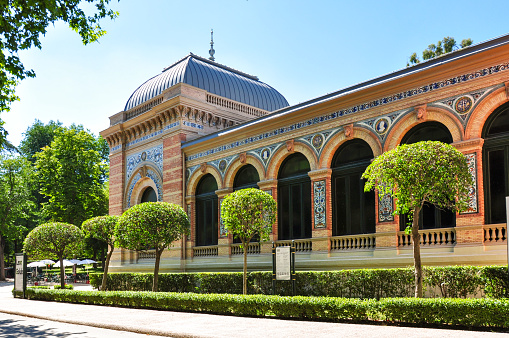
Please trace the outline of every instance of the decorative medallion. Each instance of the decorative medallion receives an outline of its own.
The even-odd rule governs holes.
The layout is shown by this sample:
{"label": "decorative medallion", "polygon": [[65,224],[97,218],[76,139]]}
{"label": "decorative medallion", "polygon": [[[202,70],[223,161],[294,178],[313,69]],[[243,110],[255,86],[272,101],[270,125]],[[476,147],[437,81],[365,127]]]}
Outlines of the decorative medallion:
{"label": "decorative medallion", "polygon": [[154,147],[132,155],[128,156],[126,160],[126,175],[125,179],[127,183],[131,177],[137,170],[135,170],[141,166],[146,165],[146,162],[150,162],[156,166],[160,175],[163,170],[163,145],[159,145]]}
{"label": "decorative medallion", "polygon": [[320,134],[316,134],[312,139],[312,144],[316,149],[320,149],[322,147],[324,139],[322,135]]}
{"label": "decorative medallion", "polygon": [[218,166],[221,172],[224,172],[226,168],[227,164],[228,163],[224,160],[222,160],[220,161]]}
{"label": "decorative medallion", "polygon": [[261,152],[261,157],[265,164],[266,164],[270,157],[271,153],[270,149],[268,148],[264,148]]}
{"label": "decorative medallion", "polygon": [[390,123],[389,122],[387,118],[384,117],[377,120],[374,126],[375,131],[380,135],[383,135],[388,131]]}
{"label": "decorative medallion", "polygon": [[326,228],[326,187],[325,180],[322,180],[313,182],[314,202],[314,228]]}
{"label": "decorative medallion", "polygon": [[473,103],[471,98],[466,96],[463,96],[458,99],[455,104],[455,110],[460,114],[465,114],[469,112],[472,107]]}
{"label": "decorative medallion", "polygon": [[144,152],[142,152],[141,157],[142,161],[145,161],[147,158],[147,154],[144,150]]}

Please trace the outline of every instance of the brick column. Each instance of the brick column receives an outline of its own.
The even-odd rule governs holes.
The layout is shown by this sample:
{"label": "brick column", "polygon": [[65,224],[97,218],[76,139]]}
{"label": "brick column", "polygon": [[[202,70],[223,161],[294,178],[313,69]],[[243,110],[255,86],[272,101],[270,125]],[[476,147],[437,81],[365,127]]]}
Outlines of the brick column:
{"label": "brick column", "polygon": [[186,201],[186,205],[184,210],[187,212],[190,222],[190,235],[186,238],[185,245],[186,249],[185,254],[185,258],[189,257],[192,258],[193,256],[193,252],[192,248],[193,248],[195,243],[196,229],[196,218],[195,207],[196,203],[195,196],[186,196],[185,201]]}
{"label": "brick column", "polygon": [[[277,180],[276,179],[272,180],[266,180],[258,182],[258,185],[261,190],[268,193],[277,201]],[[277,217],[275,223],[273,226],[269,241],[261,242],[261,253],[272,253],[272,241],[277,240],[278,228],[278,224]]]}
{"label": "brick column", "polygon": [[163,138],[163,201],[177,204],[182,206],[182,202],[184,194],[183,189],[183,179],[184,181],[183,168],[184,164],[182,158],[181,143],[186,140],[186,135],[182,133],[177,133],[168,135]]}
{"label": "brick column", "polygon": [[469,169],[474,181],[473,187],[471,188],[469,209],[461,213],[456,215],[456,240],[458,244],[477,243],[483,243],[484,237],[482,226],[484,223],[484,192],[483,181],[482,158],[482,150],[484,139],[479,138],[453,143],[452,145],[466,156]]}
{"label": "brick column", "polygon": [[375,190],[375,201],[376,223],[376,248],[393,247],[397,247],[398,243],[397,233],[399,230],[399,215],[393,215],[394,209],[394,202],[391,195],[380,196],[377,190]]}
{"label": "brick column", "polygon": [[110,155],[110,164],[109,187],[109,215],[121,215],[123,212],[123,201],[125,186],[125,154],[124,150],[122,150]]}
{"label": "brick column", "polygon": [[219,244],[218,251],[218,256],[231,255],[231,249],[230,245],[232,241],[232,236],[229,236],[222,222],[221,211],[221,204],[224,197],[230,193],[233,192],[233,188],[225,188],[227,189],[222,189],[215,192],[218,197],[218,246]]}

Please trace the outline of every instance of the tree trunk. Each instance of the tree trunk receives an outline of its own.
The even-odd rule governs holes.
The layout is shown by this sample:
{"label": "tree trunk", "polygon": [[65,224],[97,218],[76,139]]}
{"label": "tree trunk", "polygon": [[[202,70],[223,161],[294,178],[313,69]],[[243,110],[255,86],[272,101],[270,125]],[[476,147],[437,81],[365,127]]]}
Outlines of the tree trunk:
{"label": "tree trunk", "polygon": [[101,287],[101,291],[106,291],[107,289],[107,277],[110,259],[114,250],[114,248],[113,246],[109,246],[110,250],[107,254],[106,256],[106,260],[103,266],[104,266],[104,269],[102,282]]}
{"label": "tree trunk", "polygon": [[63,263],[63,257],[59,257],[60,267],[60,273],[61,285],[61,289],[64,289],[65,287],[65,269]]}
{"label": "tree trunk", "polygon": [[412,230],[413,253],[414,259],[414,264],[415,286],[415,298],[423,298],[422,283],[422,269],[420,251],[419,221],[419,216],[421,209],[420,207],[415,209],[413,213]]}
{"label": "tree trunk", "polygon": [[246,295],[247,293],[247,253],[248,247],[249,242],[245,243],[243,242],[243,285],[243,294]]}
{"label": "tree trunk", "polygon": [[158,275],[159,271],[160,259],[161,255],[164,250],[165,249],[156,249],[156,253],[154,270],[153,283],[152,290],[153,292],[157,292],[158,286]]}
{"label": "tree trunk", "polygon": [[2,236],[0,234],[0,281],[4,281],[6,279],[5,276],[5,265],[4,256],[5,242]]}

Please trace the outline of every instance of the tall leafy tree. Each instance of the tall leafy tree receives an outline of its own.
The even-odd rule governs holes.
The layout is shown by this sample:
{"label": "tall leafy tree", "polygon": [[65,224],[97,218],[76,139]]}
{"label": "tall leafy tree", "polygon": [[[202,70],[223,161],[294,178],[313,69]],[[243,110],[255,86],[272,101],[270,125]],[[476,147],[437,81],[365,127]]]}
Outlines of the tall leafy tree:
{"label": "tall leafy tree", "polygon": [[[463,39],[459,45],[457,43],[455,39],[451,37],[444,37],[443,39],[437,42],[437,44],[430,44],[427,49],[422,52],[422,59],[425,60],[431,59],[453,51],[459,49],[472,45],[473,40],[469,38],[467,39]],[[410,57],[406,67],[420,63],[421,61],[417,55],[417,53],[413,53]]]}
{"label": "tall leafy tree", "polygon": [[[19,51],[25,50],[35,47],[41,49],[40,37],[46,34],[48,26],[59,21],[67,22],[71,29],[77,32],[85,45],[95,41],[106,33],[100,26],[101,19],[106,18],[114,19],[118,14],[107,7],[111,0],[49,0],[41,1],[5,0],[0,3],[1,14],[0,19],[0,112],[9,111],[11,102],[19,99],[15,93],[15,88],[18,82],[28,77],[35,77],[35,71],[26,69],[18,55]],[[3,121],[0,120],[0,150],[4,146],[7,133],[3,127]],[[86,13],[84,8],[94,8],[93,13]],[[87,3],[94,6],[82,6]]]}
{"label": "tall leafy tree", "polygon": [[33,124],[27,128],[27,130],[23,133],[24,137],[20,144],[18,148],[21,154],[34,164],[36,161],[35,154],[41,151],[45,147],[50,145],[58,131],[63,129],[62,123],[58,121],[50,121],[46,124],[45,124],[39,120],[35,120]]}
{"label": "tall leafy tree", "polygon": [[119,219],[119,216],[115,216],[100,216],[92,218],[83,222],[82,227],[83,231],[87,237],[92,237],[107,244],[109,249],[104,266],[104,270],[101,288],[102,291],[106,291],[107,285],[107,277],[109,266],[110,259],[113,253],[115,246],[115,237],[114,237],[116,225]]}
{"label": "tall leafy tree", "polygon": [[108,164],[105,158],[104,148],[106,143],[104,139],[95,137],[81,127],[72,126],[71,128],[59,129],[50,145],[45,147],[39,152],[35,154],[36,160],[35,164],[39,181],[41,185],[41,193],[49,198],[43,205],[43,214],[52,220],[76,224],[80,224],[91,217],[108,214],[108,202],[105,187],[108,171]]}
{"label": "tall leafy tree", "polygon": [[72,224],[57,222],[53,222],[40,225],[32,230],[27,236],[24,241],[24,250],[31,259],[57,259],[60,263],[60,271],[61,287],[63,290],[65,283],[65,271],[63,263],[64,258],[79,254],[82,248],[83,240],[83,233],[80,228]]}
{"label": "tall leafy tree", "polygon": [[406,231],[411,233],[413,245],[415,284],[415,297],[422,297],[422,269],[420,252],[419,216],[425,202],[433,204],[440,208],[445,208],[454,211],[462,211],[468,209],[469,195],[469,190],[473,183],[472,177],[468,170],[467,161],[463,154],[450,145],[436,141],[426,141],[407,145],[402,145],[377,157],[366,169],[362,177],[366,179],[365,192],[377,188],[379,195],[390,194],[394,197],[396,214],[409,214],[412,224]]}
{"label": "tall leafy tree", "polygon": [[7,240],[17,240],[21,238],[23,228],[19,224],[22,219],[28,218],[35,204],[31,201],[30,186],[33,181],[33,174],[32,167],[28,161],[21,157],[3,156],[0,155],[0,280],[5,280],[5,268],[4,251]]}
{"label": "tall leafy tree", "polygon": [[221,203],[221,215],[223,223],[228,232],[241,240],[243,251],[243,294],[247,294],[247,252],[248,246],[253,237],[259,235],[260,240],[268,240],[274,223],[276,219],[276,203],[271,195],[258,189],[249,188],[236,191],[226,196]]}
{"label": "tall leafy tree", "polygon": [[134,206],[124,212],[117,223],[115,231],[115,237],[118,245],[123,248],[136,251],[155,250],[155,259],[153,283],[152,291],[156,292],[157,290],[160,259],[164,249],[168,248],[173,242],[178,240],[189,233],[190,224],[187,215],[183,209],[178,205],[165,202],[146,202]]}

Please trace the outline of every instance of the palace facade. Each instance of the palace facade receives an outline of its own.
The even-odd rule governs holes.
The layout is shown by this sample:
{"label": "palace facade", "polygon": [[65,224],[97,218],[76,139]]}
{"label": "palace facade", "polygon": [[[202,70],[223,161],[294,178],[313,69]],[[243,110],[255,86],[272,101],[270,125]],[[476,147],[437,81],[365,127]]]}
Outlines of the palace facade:
{"label": "palace facade", "polygon": [[[393,214],[394,203],[390,196],[378,197],[375,192],[364,193],[361,175],[373,158],[401,144],[429,140],[438,140],[451,144],[465,155],[475,184],[470,189],[470,208],[458,215],[427,204],[421,216],[421,252],[424,265],[468,265],[507,264],[507,252],[505,196],[509,195],[509,34],[296,105],[290,106],[280,93],[255,77],[191,54],[167,68],[140,86],[128,100],[124,110],[110,117],[110,127],[101,133],[110,146],[110,214],[118,215],[133,205],[147,201],[164,201],[182,205],[191,219],[191,234],[163,253],[160,272],[185,271],[241,271],[242,253],[239,242],[227,234],[221,223],[220,207],[222,199],[230,192],[247,187],[255,187],[270,193],[278,203],[278,217],[269,242],[249,244],[248,268],[254,270],[271,270],[272,241],[279,246],[295,241],[297,249],[297,268],[301,270],[326,270],[373,267],[403,267],[412,265],[411,238],[404,233],[405,219]],[[155,255],[151,252],[138,252],[116,249],[109,271],[152,271]]]}

